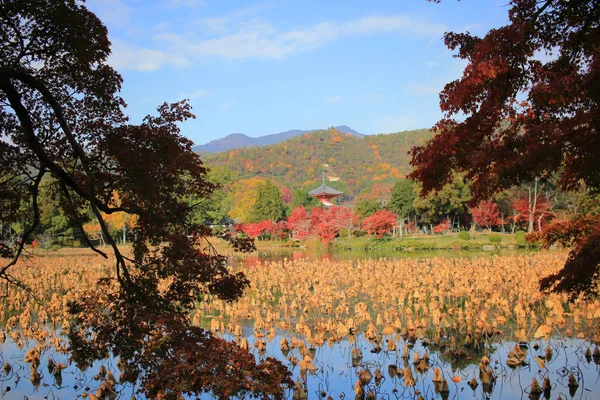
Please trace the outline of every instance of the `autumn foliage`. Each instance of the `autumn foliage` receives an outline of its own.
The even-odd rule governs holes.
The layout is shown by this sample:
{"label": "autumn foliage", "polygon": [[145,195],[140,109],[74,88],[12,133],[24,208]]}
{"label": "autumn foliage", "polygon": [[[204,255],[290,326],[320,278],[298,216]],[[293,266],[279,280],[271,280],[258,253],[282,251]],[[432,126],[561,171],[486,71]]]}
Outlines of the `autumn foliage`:
{"label": "autumn foliage", "polygon": [[[280,397],[289,381],[287,369],[280,363],[269,360],[258,362],[230,343],[201,328],[192,327],[189,314],[204,297],[210,295],[229,302],[239,299],[250,283],[242,272],[233,273],[222,256],[215,254],[207,244],[213,233],[207,226],[191,222],[193,209],[185,199],[209,197],[215,189],[199,156],[192,151],[192,142],[180,134],[178,124],[194,117],[187,101],[159,105],[156,115],[147,115],[139,125],[130,124],[123,110],[125,103],[119,96],[123,78],[106,62],[111,51],[105,25],[79,0],[12,0],[0,2],[0,35],[3,39],[0,49],[0,159],[0,218],[4,224],[23,220],[25,227],[15,249],[0,248],[1,255],[13,257],[0,268],[0,277],[18,286],[11,272],[41,220],[40,200],[42,183],[49,188],[70,224],[77,230],[87,245],[101,257],[109,258],[109,254],[95,247],[83,226],[95,219],[114,259],[112,274],[104,278],[78,298],[69,298],[70,324],[69,336],[72,358],[87,365],[110,354],[119,357],[128,378],[151,398],[165,397],[176,398],[183,394],[218,393],[220,397],[251,392],[255,396]],[[131,254],[124,254],[110,234],[109,226],[126,214],[136,219]],[[253,250],[253,244],[229,231],[219,236],[238,250]],[[227,371],[233,364],[244,376],[239,379],[213,373]],[[179,370],[186,370],[194,374],[171,381]]]}
{"label": "autumn foliage", "polygon": [[386,210],[379,210],[370,216],[364,219],[362,223],[363,229],[369,233],[377,237],[381,237],[392,230],[396,224],[396,215],[390,211]]}
{"label": "autumn foliage", "polygon": [[[472,183],[473,204],[520,182],[550,178],[555,173],[562,190],[577,190],[582,183],[589,189],[600,190],[600,84],[600,58],[598,49],[600,26],[600,8],[597,1],[527,0],[512,0],[508,10],[508,23],[480,37],[467,33],[447,32],[444,38],[446,46],[467,63],[462,77],[447,84],[440,94],[440,108],[444,115],[435,126],[436,136],[425,145],[412,150],[412,164],[416,169],[409,175],[423,184],[424,191],[439,190],[457,172],[463,173]],[[548,241],[555,240],[559,231],[576,241],[564,274],[557,274],[542,281],[545,288],[552,288],[552,282],[557,284],[555,289],[589,293],[583,290],[586,286],[595,286],[593,272],[584,272],[584,264],[592,271],[600,271],[600,247],[592,240],[584,240],[573,224],[594,225],[583,218],[575,218],[570,225],[561,224],[552,229]],[[569,268],[578,264],[581,268]]]}
{"label": "autumn foliage", "polygon": [[445,221],[442,222],[433,227],[433,233],[440,234],[441,234],[448,231],[450,225]]}
{"label": "autumn foliage", "polygon": [[479,226],[488,228],[491,232],[492,227],[499,225],[503,221],[501,221],[499,209],[497,204],[492,201],[484,200],[479,203],[477,207],[473,208],[470,210],[472,214],[475,221]]}
{"label": "autumn foliage", "polygon": [[542,227],[548,223],[553,214],[550,210],[550,203],[545,196],[541,196],[535,203],[535,209],[532,205],[530,200],[526,197],[517,198],[513,203],[513,207],[517,213],[517,221],[524,222],[532,219],[537,227],[537,231],[542,231]]}

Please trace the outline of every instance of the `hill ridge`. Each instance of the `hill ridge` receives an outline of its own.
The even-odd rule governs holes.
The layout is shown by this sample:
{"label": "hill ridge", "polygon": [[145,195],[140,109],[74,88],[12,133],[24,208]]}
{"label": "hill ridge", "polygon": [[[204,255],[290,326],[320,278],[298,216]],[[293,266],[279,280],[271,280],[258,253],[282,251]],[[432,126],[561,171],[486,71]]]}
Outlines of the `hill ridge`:
{"label": "hill ridge", "polygon": [[[251,137],[241,133],[233,133],[221,138],[213,140],[203,145],[199,145],[192,147],[193,151],[200,153],[217,153],[240,148],[261,147],[277,144],[306,133],[318,131],[320,129],[306,130],[295,129],[273,134],[269,134],[256,137]],[[364,135],[354,130],[346,125],[340,125],[333,128],[343,133],[348,133],[358,137],[363,137]]]}
{"label": "hill ridge", "polygon": [[434,135],[429,129],[414,130],[388,134],[370,135],[359,137],[333,129],[309,132],[270,146],[232,149],[221,153],[206,154],[203,158],[208,167],[223,167],[229,169],[241,180],[258,177],[272,179],[291,190],[303,189],[307,191],[321,184],[324,168],[329,178],[327,185],[344,192],[346,199],[352,198],[368,187],[378,184],[389,184],[406,176],[411,170],[409,152],[414,146],[423,144]]}

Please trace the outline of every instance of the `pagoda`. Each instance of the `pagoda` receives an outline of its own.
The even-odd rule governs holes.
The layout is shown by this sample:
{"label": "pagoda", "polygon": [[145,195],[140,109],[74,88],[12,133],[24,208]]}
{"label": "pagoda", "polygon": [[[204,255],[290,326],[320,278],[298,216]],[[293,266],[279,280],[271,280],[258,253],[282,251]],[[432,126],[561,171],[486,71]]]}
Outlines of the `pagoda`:
{"label": "pagoda", "polygon": [[343,192],[337,190],[330,187],[325,184],[325,171],[323,171],[323,182],[321,186],[315,189],[308,192],[309,195],[317,198],[324,206],[328,207],[333,205],[330,200],[343,194]]}

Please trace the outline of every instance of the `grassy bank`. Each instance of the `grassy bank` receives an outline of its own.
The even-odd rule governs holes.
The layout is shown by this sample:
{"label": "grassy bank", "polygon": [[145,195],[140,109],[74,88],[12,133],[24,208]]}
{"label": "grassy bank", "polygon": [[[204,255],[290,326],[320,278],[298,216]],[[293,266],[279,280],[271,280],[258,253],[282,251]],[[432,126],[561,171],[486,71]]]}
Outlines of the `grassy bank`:
{"label": "grassy bank", "polygon": [[401,239],[398,237],[391,237],[377,238],[366,235],[361,237],[343,238],[338,238],[332,243],[336,248],[346,250],[389,250],[400,251],[423,250],[452,249],[480,249],[486,246],[494,246],[497,248],[509,248],[524,247],[522,242],[520,245],[513,234],[485,233],[477,233],[468,240],[460,239],[457,234],[445,235],[431,235],[405,236]]}
{"label": "grassy bank", "polygon": [[[330,246],[338,250],[361,250],[365,251],[378,250],[401,251],[426,250],[461,249],[481,249],[485,246],[494,246],[500,248],[539,247],[536,245],[517,241],[514,234],[503,234],[495,232],[491,234],[487,232],[477,232],[467,240],[459,238],[458,234],[432,235],[406,235],[402,238],[389,236],[378,238],[366,235],[359,237],[338,237],[331,242]],[[255,240],[257,248],[262,251],[267,251],[282,248],[300,247],[307,248],[319,248],[327,247],[316,238],[310,238],[302,242],[269,240],[263,241]]]}
{"label": "grassy bank", "polygon": [[[417,235],[405,236],[401,238],[388,236],[381,238],[366,235],[359,237],[342,237],[334,239],[329,246],[337,250],[351,250],[372,251],[376,250],[395,251],[438,250],[465,249],[481,249],[485,246],[495,246],[495,248],[509,248],[526,247],[522,242],[518,243],[513,234],[488,233],[478,232],[468,240],[460,239],[457,234],[435,235]],[[301,242],[289,240],[254,240],[258,251],[276,251],[284,249],[301,248],[309,248],[313,249],[329,247],[313,237]],[[77,248],[66,247],[56,250],[44,250],[37,248],[32,252],[30,248],[28,254],[34,254],[40,256],[71,256],[95,254],[88,248]],[[232,255],[233,252],[229,244],[217,238],[212,238],[211,243],[218,252],[224,255]],[[127,244],[126,246],[119,246],[126,254],[130,254],[132,248]],[[102,251],[111,253],[111,249],[107,246],[98,246]],[[494,242],[494,238],[499,238],[501,242]],[[536,247],[536,245],[527,244],[527,247]]]}

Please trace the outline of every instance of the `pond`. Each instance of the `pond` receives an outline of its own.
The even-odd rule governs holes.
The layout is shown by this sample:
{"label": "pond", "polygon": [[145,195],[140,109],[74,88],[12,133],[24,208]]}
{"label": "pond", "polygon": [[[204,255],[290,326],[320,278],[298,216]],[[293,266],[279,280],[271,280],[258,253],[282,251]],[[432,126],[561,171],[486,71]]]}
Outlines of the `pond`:
{"label": "pond", "polygon": [[[452,355],[445,355],[438,346],[426,346],[419,340],[410,346],[407,357],[403,357],[403,346],[410,343],[396,337],[400,350],[374,352],[375,343],[360,335],[355,338],[330,345],[326,344],[313,350],[315,371],[302,372],[299,365],[294,366],[288,359],[295,357],[302,360],[301,348],[297,347],[288,352],[281,350],[280,341],[287,336],[277,335],[268,339],[265,351],[258,351],[253,345],[250,350],[259,358],[270,355],[285,361],[294,373],[294,379],[302,381],[309,399],[321,398],[322,393],[335,399],[354,398],[361,371],[369,370],[372,377],[364,387],[365,392],[373,392],[377,398],[414,399],[420,394],[426,399],[460,399],[464,398],[483,399],[523,399],[529,396],[534,377],[542,387],[545,378],[550,379],[550,392],[542,393],[540,398],[587,399],[600,399],[600,356],[585,359],[588,348],[593,349],[593,345],[583,340],[571,339],[540,340],[523,347],[526,354],[523,367],[511,368],[506,365],[507,356],[514,348],[515,342],[490,341],[459,363]],[[10,372],[4,368],[0,374],[0,390],[4,399],[59,399],[82,398],[83,393],[95,393],[103,380],[98,374],[102,365],[118,378],[118,368],[115,360],[106,360],[97,363],[82,371],[69,362],[68,356],[56,352],[51,346],[42,355],[37,374],[32,375],[29,364],[24,361],[23,353],[35,346],[33,342],[28,343],[21,349],[9,338],[1,347],[2,365],[11,364]],[[488,354],[494,379],[493,385],[485,387],[481,380],[479,362],[484,354]],[[129,398],[136,395],[136,388],[127,384],[115,386],[114,398]],[[436,367],[440,369],[449,389],[448,393],[436,392],[436,385],[433,381]],[[415,353],[421,360],[427,351],[429,359],[426,370],[414,364]],[[59,374],[53,374],[50,359],[54,364],[62,363],[68,366]],[[353,360],[352,349],[359,349],[363,357],[359,360]],[[249,328],[245,333],[249,343],[257,341]],[[402,370],[411,369],[412,383],[408,383]],[[569,378],[572,374],[577,381],[578,388],[569,386]],[[476,387],[468,386],[472,378],[478,382]],[[546,358],[546,348],[552,349],[552,356]]]}
{"label": "pond", "polygon": [[235,265],[239,265],[252,266],[259,262],[263,263],[271,261],[289,260],[291,263],[295,260],[306,259],[316,261],[325,259],[330,260],[354,260],[377,259],[382,258],[390,260],[411,259],[431,259],[439,257],[444,258],[465,258],[503,256],[512,256],[533,254],[539,251],[537,248],[519,248],[515,249],[503,248],[497,248],[493,250],[474,249],[462,250],[461,249],[453,250],[442,249],[434,250],[398,251],[386,250],[341,250],[322,248],[277,248],[264,251],[260,250],[248,255],[235,255],[229,257],[229,261]]}
{"label": "pond", "polygon": [[[559,295],[543,297],[536,292],[537,277],[555,270],[564,262],[565,252],[544,252],[530,253],[512,250],[482,257],[469,252],[437,252],[427,255],[420,252],[407,259],[405,252],[381,258],[372,253],[352,256],[342,253],[323,254],[298,252],[252,256],[236,261],[237,268],[245,270],[253,284],[245,296],[232,306],[213,300],[200,304],[192,317],[195,324],[213,329],[217,334],[245,346],[258,358],[274,356],[290,368],[298,388],[288,392],[289,399],[303,391],[309,399],[326,398],[338,399],[355,398],[356,393],[387,399],[478,399],[571,398],[600,399],[600,351],[597,346],[599,339],[600,304],[598,300],[570,305]],[[2,327],[0,350],[0,392],[2,398],[51,399],[90,398],[109,377],[101,371],[101,365],[119,380],[118,360],[107,359],[80,370],[70,359],[59,330],[35,330],[18,319],[16,324]],[[96,278],[96,271],[87,279],[85,271],[73,268],[75,262],[98,263],[92,259],[80,260],[59,259],[50,278],[68,297],[72,280],[76,287]],[[114,398],[141,398],[132,384],[116,384],[109,394]],[[39,365],[33,369],[26,352],[36,347],[40,348]],[[547,378],[546,392],[531,393],[534,378],[541,388]],[[3,312],[18,315],[6,301]],[[56,279],[76,273],[77,279]]]}

